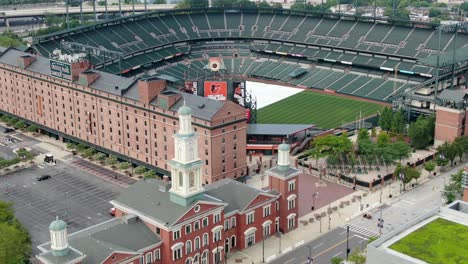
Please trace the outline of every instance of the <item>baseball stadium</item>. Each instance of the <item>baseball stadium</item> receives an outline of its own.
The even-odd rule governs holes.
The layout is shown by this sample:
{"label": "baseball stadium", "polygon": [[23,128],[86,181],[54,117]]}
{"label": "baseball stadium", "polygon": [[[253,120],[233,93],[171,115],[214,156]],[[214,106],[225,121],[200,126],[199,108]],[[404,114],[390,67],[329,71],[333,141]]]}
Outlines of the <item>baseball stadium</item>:
{"label": "baseball stadium", "polygon": [[[59,49],[71,52],[85,52],[95,69],[130,78],[143,75],[162,76],[180,87],[186,80],[223,79],[243,79],[285,85],[304,89],[303,93],[318,92],[316,96],[296,96],[287,100],[288,105],[298,105],[299,110],[316,111],[318,116],[328,115],[328,119],[341,118],[343,113],[360,109],[367,115],[375,114],[382,106],[391,103],[393,98],[411,88],[432,80],[435,73],[435,67],[419,62],[425,58],[436,53],[439,47],[442,54],[452,49],[459,49],[468,43],[468,34],[458,34],[458,40],[453,32],[442,32],[439,40],[435,25],[424,23],[393,21],[381,19],[291,10],[234,9],[182,10],[159,11],[117,19],[36,38],[33,47],[44,57],[53,56],[53,51]],[[292,109],[289,115],[281,114],[283,108],[273,105],[268,108],[268,113],[259,109],[258,122],[277,123],[313,123],[328,128],[357,119],[354,112],[338,122],[323,123],[311,116]],[[212,58],[219,59],[220,69],[213,73],[208,66]],[[290,116],[297,114],[303,118],[291,122]],[[197,94],[203,96],[203,90]]]}

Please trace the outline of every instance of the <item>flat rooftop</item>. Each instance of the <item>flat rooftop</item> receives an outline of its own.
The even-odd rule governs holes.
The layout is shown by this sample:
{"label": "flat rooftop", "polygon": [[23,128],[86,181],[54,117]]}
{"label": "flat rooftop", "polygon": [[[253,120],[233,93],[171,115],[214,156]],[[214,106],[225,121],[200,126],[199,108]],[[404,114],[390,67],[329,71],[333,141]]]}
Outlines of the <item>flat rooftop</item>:
{"label": "flat rooftop", "polygon": [[249,124],[247,130],[247,135],[292,135],[315,127],[315,125],[307,124]]}

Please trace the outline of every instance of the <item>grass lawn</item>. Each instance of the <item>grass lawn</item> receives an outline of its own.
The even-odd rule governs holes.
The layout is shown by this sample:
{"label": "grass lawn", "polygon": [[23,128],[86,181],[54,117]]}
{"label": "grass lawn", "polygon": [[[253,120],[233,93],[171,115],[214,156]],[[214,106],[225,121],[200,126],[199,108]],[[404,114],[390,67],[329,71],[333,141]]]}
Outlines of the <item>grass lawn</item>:
{"label": "grass lawn", "polygon": [[379,104],[361,101],[325,94],[316,93],[306,90],[258,110],[257,117],[258,123],[285,124],[314,124],[323,128],[334,128],[341,125],[355,121],[361,110],[363,116],[368,116],[376,113],[384,107]]}
{"label": "grass lawn", "polygon": [[390,248],[399,252],[432,264],[464,264],[468,263],[468,227],[454,222],[439,218],[438,218],[398,241],[390,246]]}

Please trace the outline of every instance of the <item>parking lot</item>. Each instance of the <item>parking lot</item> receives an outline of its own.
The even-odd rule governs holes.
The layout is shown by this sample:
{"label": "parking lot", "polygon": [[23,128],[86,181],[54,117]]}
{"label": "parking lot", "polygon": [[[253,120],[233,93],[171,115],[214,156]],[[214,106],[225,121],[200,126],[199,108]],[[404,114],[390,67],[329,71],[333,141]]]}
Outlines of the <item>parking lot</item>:
{"label": "parking lot", "polygon": [[[27,169],[0,176],[0,200],[13,202],[16,216],[29,231],[32,237],[33,249],[34,253],[39,253],[35,246],[50,240],[48,228],[50,223],[57,215],[69,224],[68,232],[72,233],[90,226],[94,225],[111,218],[108,212],[111,207],[109,201],[116,197],[124,188],[63,162],[58,162],[57,165],[40,164]],[[43,181],[37,181],[36,178],[43,175],[51,175],[50,179]]]}

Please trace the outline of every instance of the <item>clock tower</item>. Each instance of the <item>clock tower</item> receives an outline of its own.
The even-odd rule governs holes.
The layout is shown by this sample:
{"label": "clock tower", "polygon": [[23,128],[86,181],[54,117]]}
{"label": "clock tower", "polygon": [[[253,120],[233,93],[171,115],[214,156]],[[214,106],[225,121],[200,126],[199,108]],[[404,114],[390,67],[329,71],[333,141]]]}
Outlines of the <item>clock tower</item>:
{"label": "clock tower", "polygon": [[169,163],[171,167],[172,184],[170,192],[172,201],[183,206],[187,206],[197,199],[198,195],[203,192],[202,181],[202,169],[203,161],[198,157],[197,134],[194,132],[192,127],[191,108],[185,105],[185,104],[178,110],[179,120],[179,131],[174,136],[175,152],[175,156]]}

